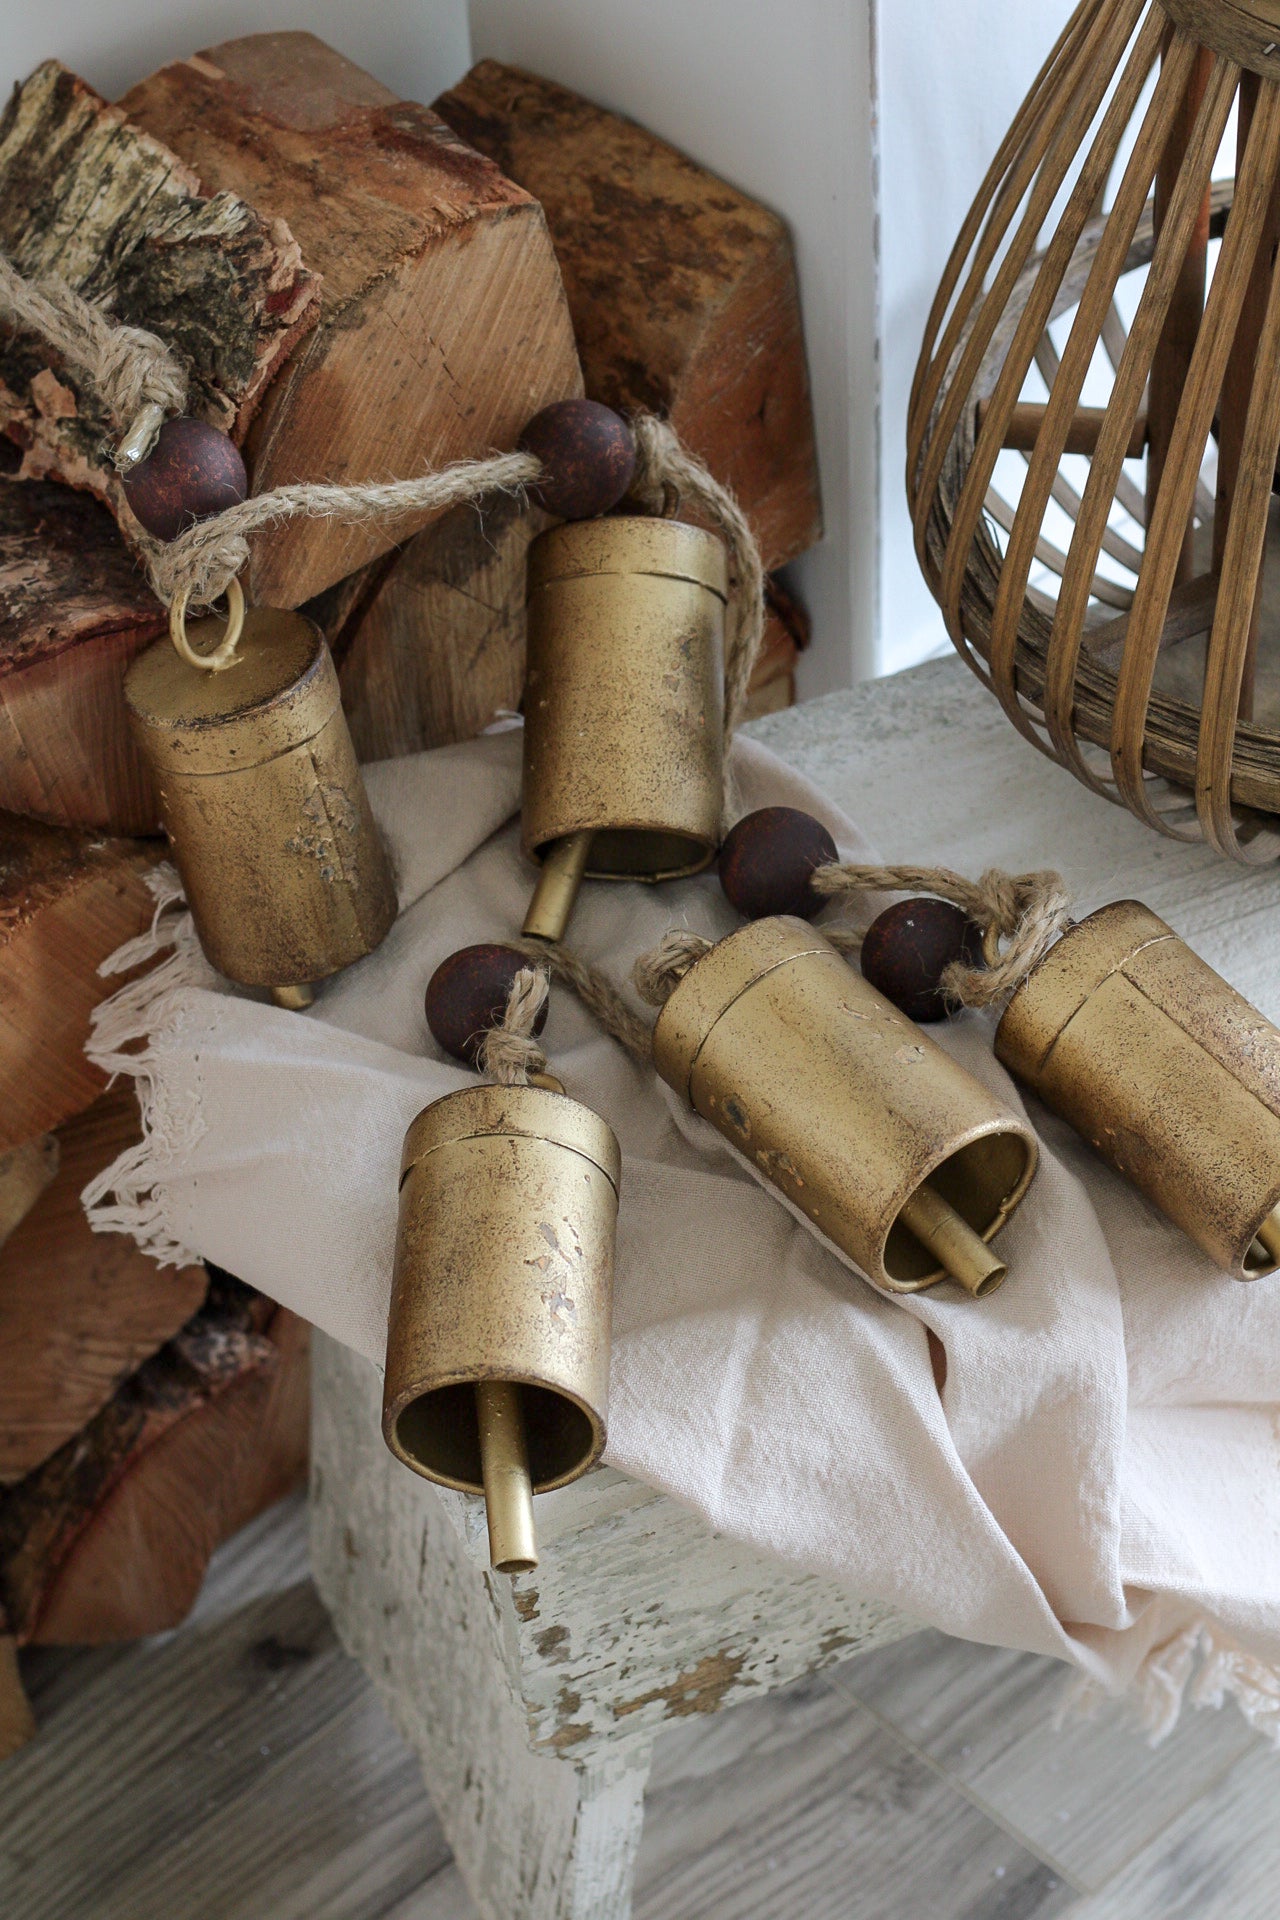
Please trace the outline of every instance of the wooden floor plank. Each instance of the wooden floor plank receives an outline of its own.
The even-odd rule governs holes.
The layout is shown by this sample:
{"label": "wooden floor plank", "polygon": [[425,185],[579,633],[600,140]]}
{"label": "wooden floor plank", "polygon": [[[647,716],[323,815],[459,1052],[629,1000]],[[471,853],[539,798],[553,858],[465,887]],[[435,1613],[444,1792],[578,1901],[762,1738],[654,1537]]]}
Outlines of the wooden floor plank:
{"label": "wooden floor plank", "polygon": [[1088,1892],[1098,1889],[1257,1744],[1257,1738],[1233,1707],[1220,1712],[1188,1712],[1170,1739],[1153,1750],[1121,1706],[1111,1706],[1095,1719],[1069,1718],[1058,1732],[1052,1723],[1070,1675],[1061,1664],[999,1649],[982,1648],[929,1631],[852,1661],[831,1676],[834,1684],[934,1761],[953,1782],[1022,1838],[1030,1849]]}
{"label": "wooden floor plank", "polygon": [[656,1758],[639,1858],[635,1920],[843,1920],[882,1920],[931,1915],[980,1920],[1051,1920],[1068,1912],[1077,1893],[962,1796],[929,1765],[818,1677],[663,1738]]}

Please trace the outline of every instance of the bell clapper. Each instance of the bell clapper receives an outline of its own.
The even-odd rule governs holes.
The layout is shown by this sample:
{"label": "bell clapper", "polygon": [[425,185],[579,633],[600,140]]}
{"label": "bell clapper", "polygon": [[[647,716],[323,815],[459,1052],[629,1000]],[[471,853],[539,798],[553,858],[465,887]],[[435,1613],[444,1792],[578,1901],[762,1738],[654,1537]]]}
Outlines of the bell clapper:
{"label": "bell clapper", "polygon": [[310,1007],[315,1001],[315,987],[310,981],[291,985],[274,986],[270,988],[270,996],[275,1005],[286,1010],[301,1011]]}
{"label": "bell clapper", "polygon": [[976,1298],[991,1291],[1007,1276],[1007,1266],[944,1198],[926,1181],[901,1209],[900,1221],[933,1256],[953,1279]]}
{"label": "bell clapper", "polygon": [[518,1386],[509,1381],[481,1380],[475,1385],[484,1489],[492,1566],[496,1571],[511,1574],[533,1570],[538,1562],[534,1525],[532,1486]]}
{"label": "bell clapper", "polygon": [[1261,1249],[1263,1259],[1258,1264],[1272,1263],[1280,1266],[1280,1208],[1277,1208],[1267,1217],[1259,1228],[1255,1237],[1254,1246]]}
{"label": "bell clapper", "polygon": [[553,844],[544,857],[542,868],[522,929],[523,936],[556,944],[563,939],[590,856],[593,834],[589,829],[569,835]]}

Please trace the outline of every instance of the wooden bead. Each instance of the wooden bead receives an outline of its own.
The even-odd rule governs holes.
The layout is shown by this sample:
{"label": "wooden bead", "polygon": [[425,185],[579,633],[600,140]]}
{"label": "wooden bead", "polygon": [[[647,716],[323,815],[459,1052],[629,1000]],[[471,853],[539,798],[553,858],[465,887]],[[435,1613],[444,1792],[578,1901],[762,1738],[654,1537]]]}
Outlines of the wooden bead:
{"label": "wooden bead", "polygon": [[749,920],[784,914],[811,919],[825,902],[810,884],[814,869],[838,861],[838,850],[828,830],[812,816],[795,808],[776,806],[757,810],[737,822],[724,841],[719,858],[719,878],[730,903]]}
{"label": "wooden bead", "polygon": [[245,500],[248,492],[248,476],[238,448],[225,433],[190,416],[166,420],[150,453],[129,472],[122,482],[127,502],[137,521],[156,538],[170,542],[184,529]]}
{"label": "wooden bead", "polygon": [[[474,1066],[483,1035],[501,1022],[516,975],[531,964],[526,956],[497,943],[483,943],[457,950],[437,968],[426,989],[425,1008],[428,1028],[439,1046],[447,1053]],[[535,1033],[542,1032],[548,1012],[545,1004],[535,1024]]]}
{"label": "wooden bead", "polygon": [[540,411],[527,425],[519,441],[520,449],[535,455],[543,464],[543,472],[534,490],[545,510],[567,520],[579,520],[607,514],[625,497],[634,477],[636,461],[635,439],[627,422],[605,405],[585,398],[555,402]]}
{"label": "wooden bead", "polygon": [[940,987],[942,975],[957,959],[972,967],[981,963],[982,937],[980,929],[956,905],[930,896],[894,903],[874,920],[863,941],[860,967],[866,980],[912,1020],[925,1024],[946,1019],[949,1010]]}

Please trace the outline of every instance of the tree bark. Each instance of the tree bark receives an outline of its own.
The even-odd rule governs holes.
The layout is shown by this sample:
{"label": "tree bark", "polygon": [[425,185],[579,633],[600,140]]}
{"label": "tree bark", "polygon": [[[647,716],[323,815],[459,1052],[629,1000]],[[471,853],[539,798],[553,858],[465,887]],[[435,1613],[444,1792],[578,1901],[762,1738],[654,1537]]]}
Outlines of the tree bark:
{"label": "tree bark", "polygon": [[809,549],[821,536],[818,473],[796,272],[789,232],[778,217],[642,128],[551,82],[486,60],[434,104],[450,127],[542,202],[563,276],[589,396],[625,411],[643,407],[668,414],[682,437],[733,490],[749,516],[769,571]]}
{"label": "tree bark", "polygon": [[23,485],[0,482],[0,807],[58,824],[134,835],[156,830],[157,812],[152,782],[129,731],[121,684],[127,667],[165,628],[165,611],[151,593],[107,511],[86,496],[46,482]]}
{"label": "tree bark", "polygon": [[306,1469],[308,1401],[306,1326],[227,1276],[215,1276],[202,1310],[124,1385],[84,1430],[17,1486],[0,1495],[0,1601],[19,1642],[94,1644],[133,1638],[178,1626],[191,1609],[212,1553],[222,1541],[298,1482]]}
{"label": "tree bark", "polygon": [[22,1480],[90,1422],[136,1369],[179,1331],[204,1300],[208,1282],[204,1267],[161,1270],[127,1235],[92,1231],[79,1198],[87,1183],[141,1136],[138,1107],[132,1082],[108,1090],[94,1106],[58,1131],[61,1166],[47,1191],[9,1238],[0,1267],[0,1483]]}
{"label": "tree bark", "polygon": [[[528,418],[551,400],[582,391],[569,314],[542,212],[535,200],[462,142],[427,108],[402,100],[309,34],[285,32],[232,41],[165,68],[130,91],[120,104],[136,123],[182,156],[209,190],[230,190],[289,223],[309,266],[323,277],[321,324],[273,384],[248,440],[255,492],[296,480],[356,481],[402,477],[514,444]],[[423,514],[394,524],[345,529],[306,519],[262,530],[252,540],[254,593],[269,603],[296,607],[402,541],[431,518]]]}
{"label": "tree bark", "polygon": [[[116,318],[154,331],[174,349],[191,373],[189,411],[242,438],[272,376],[316,317],[318,288],[284,222],[262,217],[232,193],[205,198],[190,167],[55,61],[48,61],[15,91],[0,123],[0,246],[26,276],[56,275],[93,300],[109,299]],[[21,478],[58,478],[98,494],[132,528],[118,478],[103,450],[117,432],[83,379],[32,335],[0,336],[0,428],[22,448]]]}
{"label": "tree bark", "polygon": [[161,845],[95,838],[0,814],[0,1153],[19,1145],[91,1106],[106,1082],[83,1054],[92,1011],[107,990],[97,970],[103,960],[150,924],[155,905],[145,877],[163,851]]}

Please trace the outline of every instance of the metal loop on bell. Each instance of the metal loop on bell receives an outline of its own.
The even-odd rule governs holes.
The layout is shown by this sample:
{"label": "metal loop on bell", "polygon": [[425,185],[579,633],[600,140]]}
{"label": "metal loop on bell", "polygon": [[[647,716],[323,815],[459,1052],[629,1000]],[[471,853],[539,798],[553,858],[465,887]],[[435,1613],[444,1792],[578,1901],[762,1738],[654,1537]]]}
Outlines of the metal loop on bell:
{"label": "metal loop on bell", "polygon": [[175,596],[169,608],[169,631],[174,648],[186,663],[202,671],[219,672],[231,667],[236,661],[238,645],[244,628],[246,609],[245,595],[238,579],[232,578],[226,589],[228,616],[223,639],[215,649],[205,654],[198,653],[191,647],[186,628],[186,613],[190,589],[182,589]]}

